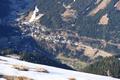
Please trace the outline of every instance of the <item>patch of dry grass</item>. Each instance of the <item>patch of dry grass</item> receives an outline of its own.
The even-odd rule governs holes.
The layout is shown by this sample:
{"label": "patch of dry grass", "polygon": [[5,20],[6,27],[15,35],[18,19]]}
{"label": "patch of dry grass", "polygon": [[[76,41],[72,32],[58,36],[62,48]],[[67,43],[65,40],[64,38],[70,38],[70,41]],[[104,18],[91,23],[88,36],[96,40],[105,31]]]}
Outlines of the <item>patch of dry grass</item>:
{"label": "patch of dry grass", "polygon": [[4,75],[3,78],[5,78],[7,80],[34,80],[23,76],[12,76]]}
{"label": "patch of dry grass", "polygon": [[29,68],[27,66],[21,65],[13,65],[13,68],[23,71],[29,71]]}
{"label": "patch of dry grass", "polygon": [[77,80],[73,77],[69,77],[71,78],[67,78],[70,80]]}

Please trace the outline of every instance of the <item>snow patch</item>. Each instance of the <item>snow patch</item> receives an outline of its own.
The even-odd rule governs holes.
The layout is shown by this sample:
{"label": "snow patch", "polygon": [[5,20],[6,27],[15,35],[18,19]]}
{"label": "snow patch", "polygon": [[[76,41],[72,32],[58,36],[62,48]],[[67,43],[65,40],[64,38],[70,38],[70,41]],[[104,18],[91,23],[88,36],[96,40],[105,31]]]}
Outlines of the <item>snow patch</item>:
{"label": "snow patch", "polygon": [[34,12],[33,10],[33,13],[29,21],[29,23],[30,23],[37,20],[41,18],[44,14],[39,14],[37,17],[37,12],[38,14],[39,10],[36,5]]}

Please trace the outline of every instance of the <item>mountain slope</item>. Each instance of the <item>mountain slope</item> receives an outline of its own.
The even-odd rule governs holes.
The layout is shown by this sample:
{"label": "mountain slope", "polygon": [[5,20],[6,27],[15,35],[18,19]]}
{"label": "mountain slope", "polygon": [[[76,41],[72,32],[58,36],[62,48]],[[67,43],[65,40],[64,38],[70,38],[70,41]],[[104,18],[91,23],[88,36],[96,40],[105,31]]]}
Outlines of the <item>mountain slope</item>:
{"label": "mountain slope", "polygon": [[[21,29],[19,25],[17,25],[17,23],[16,19],[20,17],[24,12],[28,12],[25,10],[27,10],[32,7],[32,4],[28,5],[25,5],[31,3],[31,1],[26,1],[28,0],[22,1],[17,1],[19,0],[14,1],[12,0],[6,1],[2,0],[0,3],[2,5],[0,9],[2,12],[2,9],[6,9],[1,13],[0,12],[1,17],[0,15],[0,55],[5,55],[3,56],[11,55],[15,54],[16,55],[20,55],[18,56],[22,57],[24,53],[24,57],[26,57],[26,58],[21,58],[27,61],[38,63],[54,66],[59,67],[61,66],[62,68],[73,69],[67,66],[68,65],[63,64],[56,60],[54,56],[47,51],[46,51],[40,46],[38,44],[29,34],[25,35],[23,31]],[[9,50],[13,52],[13,53],[9,53],[9,51]],[[28,57],[25,56],[33,57],[32,58],[28,58]],[[9,54],[7,54],[7,50],[8,52]],[[35,60],[33,59],[38,58]],[[46,62],[43,61],[46,60]],[[3,5],[5,4],[6,6]],[[3,14],[4,12],[4,16]],[[23,9],[24,8],[26,9]]]}
{"label": "mountain slope", "polygon": [[[119,23],[120,19],[119,2],[120,0],[48,0],[26,0],[22,1],[14,0],[9,0],[10,2],[9,4],[5,4],[7,3],[3,1],[1,3],[8,5],[10,9],[10,12],[8,9],[8,13],[6,10],[2,12],[8,14],[3,17],[1,17],[0,16],[2,25],[11,25],[12,27],[7,28],[7,27],[2,28],[1,32],[3,36],[3,34],[8,37],[14,36],[15,35],[19,33],[11,34],[11,29],[12,29],[14,33],[16,30],[13,29],[13,27],[18,27],[16,28],[20,30],[20,38],[24,38],[20,43],[16,41],[18,40],[14,38],[11,39],[15,41],[14,42],[10,41],[5,38],[0,38],[1,40],[1,45],[3,41],[4,43],[4,47],[8,47],[8,42],[4,42],[6,40],[13,43],[9,45],[10,47],[14,45],[12,44],[17,44],[17,48],[18,50],[20,45],[20,51],[24,51],[25,50],[27,52],[37,50],[40,54],[39,49],[44,53],[44,54],[48,56],[48,54],[46,54],[46,51],[59,60],[61,60],[64,64],[64,59],[63,61],[61,57],[64,57],[68,59],[71,59],[69,62],[65,62],[66,64],[71,63],[73,64],[73,65],[71,65],[74,69],[73,63],[75,61],[82,61],[88,64],[97,59],[102,57],[106,57],[115,55],[119,56],[120,54],[120,37],[119,32],[120,34]],[[34,43],[41,47],[45,50],[45,52],[42,50],[34,45]],[[7,30],[8,29],[11,28],[10,30],[6,31],[2,31],[2,30],[6,29]],[[6,7],[7,6],[2,6],[1,10]],[[22,41],[25,44],[21,44]],[[72,62],[70,61],[73,60],[73,62]],[[1,49],[3,49],[2,46]],[[13,48],[16,49],[16,47]],[[32,37],[32,42],[31,40]],[[79,70],[81,69],[76,69]]]}

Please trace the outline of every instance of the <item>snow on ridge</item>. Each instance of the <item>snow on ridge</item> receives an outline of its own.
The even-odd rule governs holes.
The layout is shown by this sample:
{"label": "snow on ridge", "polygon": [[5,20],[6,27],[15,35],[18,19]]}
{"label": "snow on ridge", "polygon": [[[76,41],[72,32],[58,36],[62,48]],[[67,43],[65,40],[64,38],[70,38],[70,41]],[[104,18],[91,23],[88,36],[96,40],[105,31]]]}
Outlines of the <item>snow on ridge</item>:
{"label": "snow on ridge", "polygon": [[[0,75],[15,76],[23,76],[30,79],[37,80],[68,80],[72,79],[77,80],[120,80],[118,79],[117,79],[110,77],[101,76],[87,73],[73,71],[57,68],[44,65],[29,63],[30,62],[21,61],[14,59],[0,56]],[[21,71],[18,69],[13,67],[17,66],[15,65],[22,67],[19,65],[23,65],[23,66],[28,68],[28,70],[25,69],[25,71]],[[41,72],[36,70],[38,67],[41,68],[42,71]],[[47,70],[48,72],[43,71],[43,70]],[[2,79],[4,80],[2,77],[0,80]]]}
{"label": "snow on ridge", "polygon": [[36,5],[34,12],[33,10],[33,13],[29,21],[30,23],[37,20],[41,18],[44,14],[39,14],[37,17],[37,12],[38,14],[39,10]]}

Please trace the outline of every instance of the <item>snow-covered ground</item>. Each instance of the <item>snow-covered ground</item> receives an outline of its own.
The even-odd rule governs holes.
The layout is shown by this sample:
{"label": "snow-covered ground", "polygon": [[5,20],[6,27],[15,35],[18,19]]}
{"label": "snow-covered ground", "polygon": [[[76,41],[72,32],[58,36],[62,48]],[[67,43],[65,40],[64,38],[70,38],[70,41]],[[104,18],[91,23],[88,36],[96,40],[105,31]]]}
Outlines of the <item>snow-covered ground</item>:
{"label": "snow-covered ground", "polygon": [[[35,64],[27,62],[14,59],[0,56],[0,76],[3,75],[2,76],[4,77],[1,77],[0,78],[0,80],[8,80],[4,78],[7,78],[5,77],[4,76],[10,77],[11,76],[15,76],[19,77],[30,78],[27,80],[31,80],[29,79],[34,80],[120,80],[118,79],[117,79],[110,77],[103,76],[90,74],[81,72],[72,71],[58,68],[47,66],[45,65]],[[15,78],[14,80],[16,80]],[[18,78],[17,80],[19,80]],[[23,78],[22,80],[24,80]]]}

